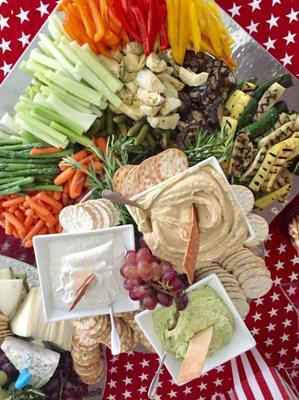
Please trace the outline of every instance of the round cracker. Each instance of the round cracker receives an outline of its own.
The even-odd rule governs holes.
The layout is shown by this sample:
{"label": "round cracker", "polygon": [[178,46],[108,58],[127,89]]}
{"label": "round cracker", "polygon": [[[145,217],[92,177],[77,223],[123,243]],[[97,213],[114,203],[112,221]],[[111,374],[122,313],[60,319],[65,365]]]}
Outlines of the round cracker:
{"label": "round cracker", "polygon": [[227,270],[229,272],[231,272],[230,269],[237,261],[238,260],[244,258],[250,254],[250,250],[245,248],[242,248],[224,259],[223,260],[221,264],[221,266]]}
{"label": "round cracker", "polygon": [[61,225],[66,232],[80,232],[93,230],[95,227],[95,222],[93,217],[90,211],[85,208],[80,204],[74,205],[66,207],[62,209],[59,215],[59,220]]}
{"label": "round cracker", "polygon": [[241,288],[243,289],[245,294],[247,298],[251,299],[255,299],[263,296],[267,293],[268,293],[271,288],[273,283],[271,279],[268,276],[264,275],[260,275],[262,276],[258,276],[250,277],[242,283]]}
{"label": "round cracker", "polygon": [[250,214],[247,218],[249,223],[254,231],[255,236],[256,237],[251,239],[246,242],[246,246],[250,247],[254,247],[259,245],[263,243],[267,238],[269,233],[269,226],[267,221],[262,217],[258,215],[254,214]]}
{"label": "round cracker", "polygon": [[175,148],[171,148],[164,151],[156,156],[154,163],[154,168],[158,181],[161,182],[170,178],[171,177],[176,175],[188,168],[188,160],[185,154],[180,150]]}
{"label": "round cracker", "polygon": [[112,213],[113,219],[113,226],[115,226],[119,225],[120,221],[119,214],[115,206],[112,201],[111,201],[107,199],[101,199],[100,201],[105,204],[109,207]]}
{"label": "round cracker", "polygon": [[247,301],[242,299],[236,298],[232,298],[232,302],[234,303],[236,309],[240,315],[242,319],[245,319],[248,314],[249,314],[250,310],[250,306],[247,302]]}
{"label": "round cracker", "polygon": [[100,200],[92,200],[88,202],[94,209],[94,210],[98,216],[99,221],[101,218],[101,226],[98,228],[105,228],[113,226],[114,216],[111,210],[105,203],[101,203]]}
{"label": "round cracker", "polygon": [[237,200],[237,201],[245,215],[249,215],[252,211],[254,207],[254,203],[255,201],[254,196],[251,190],[244,186],[240,185],[231,185],[231,188]]}
{"label": "round cracker", "polygon": [[265,268],[263,268],[257,267],[253,264],[251,268],[244,271],[239,274],[238,278],[237,278],[240,284],[241,284],[247,279],[250,277],[254,276],[258,275],[256,276],[264,275],[270,278],[271,276],[270,272]]}
{"label": "round cracker", "polygon": [[155,166],[154,164],[156,159],[156,155],[148,158],[141,163],[139,167],[139,179],[140,187],[141,191],[143,191],[154,186],[160,182],[156,177],[155,174]]}
{"label": "round cracker", "polygon": [[5,315],[1,313],[0,314],[0,322],[9,322],[9,318]]}
{"label": "round cracker", "polygon": [[253,266],[257,267],[258,268],[265,268],[265,264],[258,262],[255,261],[257,260],[251,260],[247,263],[242,265],[237,266],[232,272],[237,279],[239,277],[241,273],[245,271],[253,268]]}
{"label": "round cracker", "polygon": [[117,170],[113,177],[112,183],[113,189],[115,192],[119,193],[123,196],[125,197],[129,194],[130,190],[127,186],[126,182],[126,178],[129,172],[134,166],[135,165],[129,165],[129,164],[121,167]]}
{"label": "round cracker", "polygon": [[97,323],[100,317],[98,316],[94,316],[96,317],[77,318],[73,320],[72,321],[72,325],[78,330],[88,330],[95,326]]}

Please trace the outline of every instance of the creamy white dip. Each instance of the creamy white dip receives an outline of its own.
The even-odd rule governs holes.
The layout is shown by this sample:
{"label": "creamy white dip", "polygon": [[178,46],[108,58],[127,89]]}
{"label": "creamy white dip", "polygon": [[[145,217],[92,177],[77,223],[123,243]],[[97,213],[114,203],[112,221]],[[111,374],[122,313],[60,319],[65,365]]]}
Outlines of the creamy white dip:
{"label": "creamy white dip", "polygon": [[110,305],[113,301],[128,296],[123,287],[123,279],[120,273],[120,269],[124,262],[124,256],[127,249],[123,238],[110,233],[106,233],[99,236],[89,236],[66,238],[49,243],[49,266],[54,306],[61,310],[68,310],[76,295],[78,289],[90,274],[95,274],[95,278],[85,294],[75,308],[78,311],[93,310]]}

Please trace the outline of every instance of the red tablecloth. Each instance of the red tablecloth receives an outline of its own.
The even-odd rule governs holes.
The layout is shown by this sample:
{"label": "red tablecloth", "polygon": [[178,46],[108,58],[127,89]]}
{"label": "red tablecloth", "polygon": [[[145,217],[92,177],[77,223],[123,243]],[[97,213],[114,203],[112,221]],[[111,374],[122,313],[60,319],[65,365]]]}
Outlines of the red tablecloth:
{"label": "red tablecloth", "polygon": [[[282,216],[271,225],[271,235],[266,244],[266,260],[276,284],[268,295],[253,302],[250,315],[245,321],[256,338],[260,352],[277,367],[285,379],[292,377],[293,381],[298,380],[294,367],[299,366],[297,330],[298,326],[298,317],[284,293],[281,285],[297,282],[299,274],[298,268],[299,259],[289,241],[282,233],[281,227]],[[299,76],[299,4],[297,0],[237,0],[217,0],[228,12],[294,74]],[[29,0],[0,0],[0,82],[2,81],[56,4],[55,0]],[[108,373],[106,389],[103,399],[108,400],[133,399],[147,399],[146,391],[157,365],[156,356],[133,353],[123,354],[117,358],[113,358],[108,354]],[[162,374],[161,383],[158,393],[160,399],[211,399],[214,394],[229,390],[232,384],[230,366],[226,364],[186,386],[178,387],[173,385],[167,371]],[[18,240],[6,237],[1,229],[0,236],[0,254],[16,258],[34,264],[33,251],[24,249]],[[293,289],[288,285],[286,295],[292,297]],[[293,206],[299,206],[299,198],[293,202]]]}

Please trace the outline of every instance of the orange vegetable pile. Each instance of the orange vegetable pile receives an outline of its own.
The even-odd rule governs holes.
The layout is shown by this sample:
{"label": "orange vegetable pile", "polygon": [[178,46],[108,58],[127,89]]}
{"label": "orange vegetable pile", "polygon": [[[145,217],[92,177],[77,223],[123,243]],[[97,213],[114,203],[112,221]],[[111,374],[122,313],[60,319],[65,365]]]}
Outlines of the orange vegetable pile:
{"label": "orange vegetable pile", "polygon": [[91,48],[95,53],[99,53],[109,57],[109,50],[120,50],[123,44],[129,41],[126,32],[123,28],[114,10],[113,0],[62,0],[58,7],[58,11],[64,11],[65,15],[64,28],[67,34],[81,45],[88,43]]}

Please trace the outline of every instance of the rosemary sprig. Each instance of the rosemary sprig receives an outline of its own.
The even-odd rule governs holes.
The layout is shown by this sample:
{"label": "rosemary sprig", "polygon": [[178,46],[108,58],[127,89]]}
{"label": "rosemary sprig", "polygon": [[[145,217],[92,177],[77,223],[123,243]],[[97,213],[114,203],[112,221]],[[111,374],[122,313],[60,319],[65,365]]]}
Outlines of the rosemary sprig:
{"label": "rosemary sprig", "polygon": [[233,137],[229,135],[228,130],[224,127],[218,132],[212,133],[202,130],[200,130],[194,134],[189,136],[185,140],[185,146],[184,151],[188,159],[190,165],[194,165],[199,162],[209,157],[214,156],[218,159],[219,162],[222,162],[232,157],[233,143]]}
{"label": "rosemary sprig", "polygon": [[22,390],[15,390],[13,391],[8,399],[9,400],[37,400],[48,397],[45,394],[38,389],[34,388],[26,388]]}

